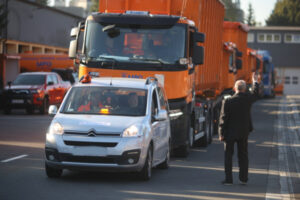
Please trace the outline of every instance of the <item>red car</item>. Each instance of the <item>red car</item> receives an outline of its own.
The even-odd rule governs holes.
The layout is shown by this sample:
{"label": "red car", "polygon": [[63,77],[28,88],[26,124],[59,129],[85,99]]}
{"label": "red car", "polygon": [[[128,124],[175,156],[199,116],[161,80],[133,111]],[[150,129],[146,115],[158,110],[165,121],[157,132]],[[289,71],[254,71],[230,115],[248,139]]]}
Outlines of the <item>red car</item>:
{"label": "red car", "polygon": [[71,86],[71,84],[62,80],[60,76],[56,73],[52,72],[29,72],[19,74],[16,79],[12,82],[8,83],[8,86],[5,87],[4,96],[4,111],[6,114],[10,114],[13,108],[25,108],[28,114],[33,113],[35,108],[39,109],[40,114],[48,113],[48,105],[59,105],[62,101],[66,93]]}

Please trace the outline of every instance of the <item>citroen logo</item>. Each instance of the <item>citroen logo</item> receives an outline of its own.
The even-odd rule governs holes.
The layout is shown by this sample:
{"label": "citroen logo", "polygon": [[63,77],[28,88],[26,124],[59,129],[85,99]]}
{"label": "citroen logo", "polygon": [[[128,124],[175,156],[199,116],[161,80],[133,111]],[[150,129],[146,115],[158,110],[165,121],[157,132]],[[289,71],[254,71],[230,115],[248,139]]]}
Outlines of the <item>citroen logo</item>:
{"label": "citroen logo", "polygon": [[96,135],[97,134],[93,131],[90,131],[88,134],[89,137],[95,137]]}

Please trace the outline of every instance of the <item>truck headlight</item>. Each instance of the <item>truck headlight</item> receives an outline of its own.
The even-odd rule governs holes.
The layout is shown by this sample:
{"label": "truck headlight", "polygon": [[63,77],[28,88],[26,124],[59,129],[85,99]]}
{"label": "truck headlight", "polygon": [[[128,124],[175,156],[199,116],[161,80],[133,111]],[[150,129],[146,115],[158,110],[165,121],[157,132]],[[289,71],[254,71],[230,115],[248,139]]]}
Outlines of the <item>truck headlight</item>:
{"label": "truck headlight", "polygon": [[52,123],[49,128],[49,134],[54,134],[61,135],[63,134],[64,130],[60,123],[56,122],[54,123]]}
{"label": "truck headlight", "polygon": [[122,136],[125,137],[136,137],[141,136],[141,132],[140,134],[139,130],[136,125],[133,125],[124,130]]}

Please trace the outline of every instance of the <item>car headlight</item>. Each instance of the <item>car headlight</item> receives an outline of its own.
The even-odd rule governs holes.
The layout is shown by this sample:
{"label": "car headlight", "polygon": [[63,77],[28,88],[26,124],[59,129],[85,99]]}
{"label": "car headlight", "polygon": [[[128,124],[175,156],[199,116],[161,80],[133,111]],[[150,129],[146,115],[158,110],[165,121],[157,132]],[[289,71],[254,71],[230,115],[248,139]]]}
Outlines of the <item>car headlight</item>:
{"label": "car headlight", "polygon": [[62,135],[64,131],[64,130],[60,123],[56,122],[54,123],[52,123],[49,128],[49,133],[51,134],[55,134]]}
{"label": "car headlight", "polygon": [[136,125],[133,125],[129,127],[123,131],[123,137],[137,137],[142,135],[142,133],[141,133]]}

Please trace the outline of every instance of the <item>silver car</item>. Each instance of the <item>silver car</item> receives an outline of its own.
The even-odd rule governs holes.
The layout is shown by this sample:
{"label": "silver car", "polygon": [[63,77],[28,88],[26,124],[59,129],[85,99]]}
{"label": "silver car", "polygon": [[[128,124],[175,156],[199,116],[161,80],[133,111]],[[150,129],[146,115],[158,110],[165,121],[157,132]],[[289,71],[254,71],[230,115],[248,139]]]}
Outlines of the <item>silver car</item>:
{"label": "silver car", "polygon": [[48,177],[60,177],[64,169],[94,170],[107,171],[137,171],[141,179],[148,180],[151,176],[152,167],[168,168],[170,156],[170,123],[168,115],[168,106],[164,91],[155,78],[141,79],[115,78],[96,78],[89,81],[84,81],[72,87],[66,96],[59,110],[54,106],[50,106],[49,113],[55,115],[48,130],[46,137],[46,148],[45,146],[46,158],[45,167]]}

